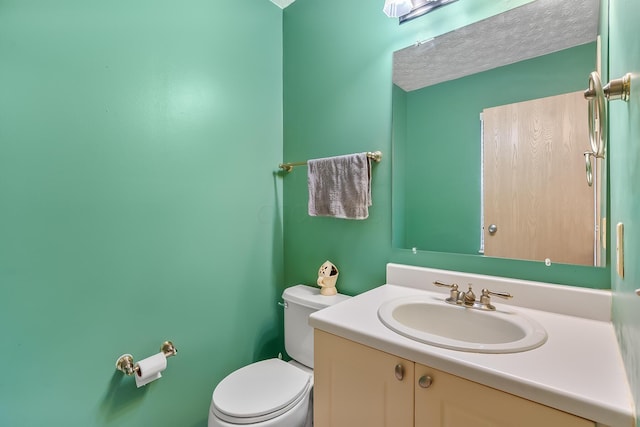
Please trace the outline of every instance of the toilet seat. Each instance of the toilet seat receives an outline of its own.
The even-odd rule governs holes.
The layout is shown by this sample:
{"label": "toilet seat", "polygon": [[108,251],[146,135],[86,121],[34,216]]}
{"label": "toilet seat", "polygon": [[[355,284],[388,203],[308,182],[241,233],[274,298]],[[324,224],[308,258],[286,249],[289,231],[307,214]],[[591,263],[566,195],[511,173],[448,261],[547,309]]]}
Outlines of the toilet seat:
{"label": "toilet seat", "polygon": [[306,397],[312,385],[312,378],[310,374],[290,364],[279,359],[269,359],[248,365],[232,373],[222,380],[214,390],[212,400],[212,410],[218,418],[227,422],[237,424],[248,424],[262,422],[279,416],[288,411]]}

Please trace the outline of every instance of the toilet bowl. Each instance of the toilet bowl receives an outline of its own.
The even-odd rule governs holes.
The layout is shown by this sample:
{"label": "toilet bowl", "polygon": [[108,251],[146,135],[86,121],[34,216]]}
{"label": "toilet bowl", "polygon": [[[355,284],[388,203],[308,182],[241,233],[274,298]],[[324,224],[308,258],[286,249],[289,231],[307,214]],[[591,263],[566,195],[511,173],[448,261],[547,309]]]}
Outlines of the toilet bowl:
{"label": "toilet bowl", "polygon": [[313,383],[313,375],[312,371],[276,358],[257,362],[239,369],[228,376],[217,386],[213,394],[209,417],[209,427],[226,427],[242,425],[247,425],[264,427],[271,426],[286,426],[295,427],[310,426],[309,420],[310,396]]}
{"label": "toilet bowl", "polygon": [[288,362],[275,358],[252,363],[231,373],[218,384],[213,392],[209,415],[208,427],[231,427],[236,426],[267,427],[308,427],[312,426],[313,352],[313,329],[308,324],[308,316],[313,312],[347,299],[345,295],[321,296],[319,290],[302,284],[286,289],[283,294],[285,310],[284,322],[285,336],[285,347],[289,355],[295,359]]}

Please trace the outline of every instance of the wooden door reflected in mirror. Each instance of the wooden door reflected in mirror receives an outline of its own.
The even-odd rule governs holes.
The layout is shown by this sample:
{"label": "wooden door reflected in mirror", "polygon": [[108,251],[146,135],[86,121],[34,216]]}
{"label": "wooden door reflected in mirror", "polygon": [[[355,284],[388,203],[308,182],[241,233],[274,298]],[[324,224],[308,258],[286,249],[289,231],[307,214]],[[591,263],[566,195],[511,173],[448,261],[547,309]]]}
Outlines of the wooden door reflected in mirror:
{"label": "wooden door reflected in mirror", "polygon": [[587,265],[598,265],[594,257],[599,253],[595,231],[599,219],[594,217],[600,211],[594,189],[585,184],[583,152],[589,150],[588,125],[584,119],[587,107],[582,92],[565,94],[490,108],[483,110],[483,132],[484,254],[493,257],[510,257],[542,261],[546,259],[561,263]]}

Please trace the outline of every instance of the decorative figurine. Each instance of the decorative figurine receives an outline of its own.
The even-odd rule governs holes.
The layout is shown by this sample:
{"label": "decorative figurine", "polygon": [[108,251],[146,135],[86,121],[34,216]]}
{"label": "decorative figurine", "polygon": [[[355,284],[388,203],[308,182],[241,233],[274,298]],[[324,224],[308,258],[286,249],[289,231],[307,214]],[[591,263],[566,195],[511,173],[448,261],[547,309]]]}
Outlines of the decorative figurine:
{"label": "decorative figurine", "polygon": [[318,274],[317,284],[321,287],[320,294],[326,296],[331,296],[337,294],[336,286],[336,282],[339,274],[338,270],[334,264],[327,260],[326,262],[321,265],[319,269]]}

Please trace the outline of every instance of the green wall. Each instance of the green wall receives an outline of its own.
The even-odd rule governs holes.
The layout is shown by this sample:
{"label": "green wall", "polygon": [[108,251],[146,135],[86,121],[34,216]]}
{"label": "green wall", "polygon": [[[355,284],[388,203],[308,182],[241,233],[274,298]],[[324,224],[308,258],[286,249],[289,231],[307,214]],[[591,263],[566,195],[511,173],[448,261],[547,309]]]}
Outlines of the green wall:
{"label": "green wall", "polygon": [[[276,355],[281,349],[281,317],[276,305],[283,286],[282,215],[282,183],[273,173],[282,157],[282,10],[268,1],[238,0],[231,2],[146,0],[101,2],[90,0],[37,1],[7,0],[0,2],[0,322],[4,368],[0,385],[0,426],[36,426],[205,426],[212,389],[230,371],[255,360]],[[179,350],[161,379],[141,389],[113,368],[122,353],[132,353],[137,360],[155,354],[164,340],[172,339]]]}
{"label": "green wall", "polygon": [[[405,232],[400,247],[477,255],[480,248],[481,168],[481,129],[479,114],[487,108],[583,90],[584,79],[594,68],[596,61],[596,46],[594,42],[535,58],[409,92],[406,96],[405,120],[396,120],[396,110],[393,111],[393,138],[395,151],[404,140],[406,156],[405,166],[394,171],[392,180],[403,179],[406,204],[403,208],[405,229],[392,232]],[[406,127],[404,139],[396,134],[403,121]],[[590,146],[585,140],[585,150]],[[549,79],[549,73],[553,73],[553,79]]]}
{"label": "green wall", "polygon": [[306,170],[298,167],[284,178],[284,213],[285,283],[315,283],[318,267],[328,258],[340,268],[339,290],[349,294],[356,294],[385,283],[385,263],[392,262],[600,288],[609,288],[611,269],[553,264],[550,268],[541,263],[434,252],[415,252],[393,248],[391,224],[398,221],[391,214],[392,199],[402,197],[392,190],[391,169],[396,160],[391,141],[392,91],[391,76],[393,51],[515,6],[513,1],[461,0],[401,26],[381,13],[382,3],[362,0],[298,0],[284,10],[284,160],[293,161],[380,149],[385,156],[382,162],[374,166],[372,190],[373,205],[366,221],[353,221],[307,216]]}
{"label": "green wall", "polygon": [[[275,305],[284,284],[315,283],[318,266],[328,258],[340,267],[340,290],[356,294],[383,283],[388,261],[604,288],[613,280],[616,325],[636,396],[640,396],[640,375],[636,366],[640,327],[633,290],[639,287],[637,260],[640,213],[637,191],[638,91],[634,89],[634,103],[612,105],[612,225],[623,220],[626,228],[627,273],[622,281],[611,270],[555,265],[547,269],[535,263],[393,249],[391,242],[392,200],[391,166],[396,160],[391,144],[391,54],[395,50],[530,0],[462,0],[400,27],[381,13],[381,3],[359,0],[298,0],[283,12],[266,0],[236,0],[232,4],[194,0],[175,3],[164,0],[127,2],[9,0],[0,3],[0,316],[5,370],[0,386],[0,426],[205,426],[213,386],[233,369],[282,351],[281,314]],[[386,158],[373,169],[373,206],[368,221],[349,221],[307,216],[306,175],[303,167],[287,175],[273,173],[278,162],[298,160],[375,149],[383,150]],[[131,352],[137,360],[154,354],[163,340],[172,338],[179,350],[161,379],[141,389],[113,368],[117,356]],[[611,15],[621,28],[612,38],[613,76],[640,69],[637,37],[633,37],[638,8],[632,0],[621,0]]]}
{"label": "green wall", "polygon": [[[607,153],[610,161],[611,197],[611,212],[610,231],[614,233],[616,224],[620,222],[624,223],[624,255],[625,261],[624,278],[619,277],[612,267],[611,279],[612,289],[614,293],[613,306],[613,317],[635,402],[636,408],[640,408],[640,368],[637,363],[640,358],[640,297],[635,295],[635,290],[640,288],[640,196],[640,102],[640,41],[637,30],[637,23],[640,16],[640,4],[634,0],[617,0],[610,3],[610,29],[609,50],[610,54],[609,73],[610,78],[618,78],[629,72],[633,74],[631,86],[631,98],[629,102],[615,101],[609,103],[610,139]],[[612,247],[615,247],[615,235],[611,234]],[[614,254],[611,262],[615,262]]]}

